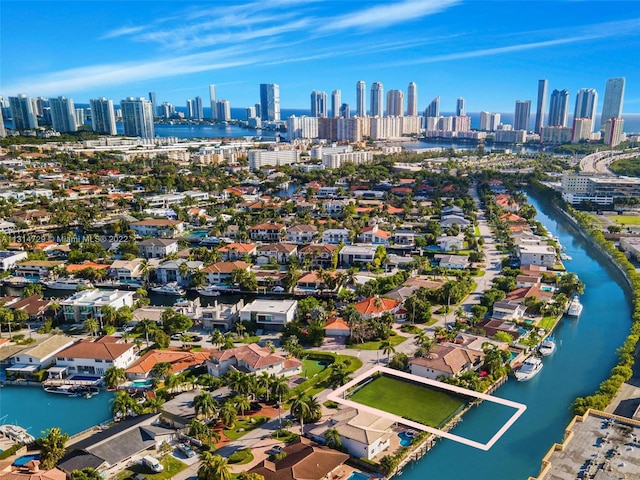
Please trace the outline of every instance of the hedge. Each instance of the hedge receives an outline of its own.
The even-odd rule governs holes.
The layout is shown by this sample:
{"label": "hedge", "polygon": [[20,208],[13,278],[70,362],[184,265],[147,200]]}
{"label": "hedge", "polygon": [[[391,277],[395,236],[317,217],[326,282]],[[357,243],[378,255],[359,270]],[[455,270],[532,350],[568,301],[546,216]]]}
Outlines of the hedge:
{"label": "hedge", "polygon": [[3,460],[8,458],[12,456],[18,452],[23,446],[20,444],[14,444],[6,450],[0,452],[0,460]]}

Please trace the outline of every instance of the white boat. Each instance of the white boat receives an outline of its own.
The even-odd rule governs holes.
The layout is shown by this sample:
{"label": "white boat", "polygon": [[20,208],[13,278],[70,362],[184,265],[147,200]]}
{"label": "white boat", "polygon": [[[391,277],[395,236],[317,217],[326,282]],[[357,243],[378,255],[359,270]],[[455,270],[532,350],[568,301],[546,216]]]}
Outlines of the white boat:
{"label": "white boat", "polygon": [[534,377],[542,368],[543,364],[540,358],[535,356],[529,356],[523,363],[523,364],[514,371],[515,378],[519,381],[527,381]]}
{"label": "white boat", "polygon": [[81,289],[94,288],[90,281],[80,278],[71,278],[65,277],[63,278],[59,278],[55,280],[47,281],[42,282],[47,288],[55,290],[71,290],[73,291]]}
{"label": "white boat", "polygon": [[17,425],[7,424],[2,424],[0,427],[0,434],[6,437],[15,442],[23,444],[30,444],[34,442],[35,438],[27,432],[27,430]]}
{"label": "white boat", "polygon": [[554,338],[551,336],[549,336],[543,340],[538,349],[539,353],[543,356],[549,356],[554,352],[556,348],[556,344]]}
{"label": "white boat", "polygon": [[197,288],[196,291],[199,295],[204,296],[219,296],[220,292],[216,287],[212,286],[206,286],[208,287],[201,288]]}
{"label": "white boat", "polygon": [[168,283],[164,285],[151,288],[151,291],[157,293],[168,295],[172,295],[181,296],[185,295],[185,290],[179,287],[176,282],[171,282],[173,283]]}
{"label": "white boat", "polygon": [[574,295],[569,304],[567,310],[567,315],[571,317],[577,317],[581,314],[583,309],[583,305],[580,302],[578,295]]}
{"label": "white boat", "polygon": [[566,261],[571,261],[572,259],[573,258],[569,255],[565,253],[561,253],[560,256],[561,260]]}

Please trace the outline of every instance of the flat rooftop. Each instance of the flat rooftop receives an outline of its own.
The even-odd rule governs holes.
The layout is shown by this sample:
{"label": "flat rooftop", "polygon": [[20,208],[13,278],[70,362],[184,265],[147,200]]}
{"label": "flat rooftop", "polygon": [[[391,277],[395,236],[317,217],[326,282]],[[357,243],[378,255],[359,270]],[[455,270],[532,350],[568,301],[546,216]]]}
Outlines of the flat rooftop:
{"label": "flat rooftop", "polygon": [[567,427],[564,441],[561,445],[555,444],[543,459],[541,474],[535,479],[531,476],[530,480],[574,480],[578,478],[601,480],[640,479],[640,422],[610,414],[590,410],[582,417],[575,417]]}

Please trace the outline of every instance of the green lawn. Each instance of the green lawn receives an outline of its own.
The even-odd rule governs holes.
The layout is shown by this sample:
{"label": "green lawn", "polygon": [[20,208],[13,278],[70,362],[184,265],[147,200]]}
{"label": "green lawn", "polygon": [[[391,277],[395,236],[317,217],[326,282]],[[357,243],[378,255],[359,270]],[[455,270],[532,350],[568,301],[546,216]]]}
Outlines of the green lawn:
{"label": "green lawn", "polygon": [[149,469],[138,463],[124,470],[118,474],[116,478],[120,480],[123,480],[137,473],[142,473],[149,480],[166,480],[170,479],[179,472],[187,468],[187,465],[170,455],[168,455],[160,460],[162,465],[164,466],[164,470],[159,473],[150,473]]}
{"label": "green lawn", "polygon": [[[374,341],[362,343],[358,343],[350,345],[349,348],[363,350],[380,350],[380,345],[382,341],[378,340],[379,341]],[[389,337],[390,342],[394,347],[404,342],[408,338],[398,335]]]}
{"label": "green lawn", "polygon": [[248,337],[238,338],[234,339],[234,343],[250,344],[257,343],[258,343],[261,337],[259,336],[250,336]]}
{"label": "green lawn", "polygon": [[306,378],[310,378],[324,370],[327,366],[318,365],[318,360],[308,359],[303,359],[303,373]]}
{"label": "green lawn", "polygon": [[460,397],[424,386],[417,385],[400,379],[386,376],[380,376],[351,395],[348,399],[355,402],[394,414],[419,423],[436,428],[441,428],[466,402]]}
{"label": "green lawn", "polygon": [[627,225],[631,225],[635,226],[640,225],[640,216],[631,216],[618,215],[614,216],[609,216],[608,218],[614,221],[618,224],[625,226]]}
{"label": "green lawn", "polygon": [[[239,417],[233,429],[226,429],[222,432],[231,440],[236,440],[240,438],[250,431],[258,427],[268,420],[267,416],[252,417],[248,417],[245,419]],[[250,423],[250,419],[254,419],[256,423]]]}
{"label": "green lawn", "polygon": [[558,318],[553,316],[544,316],[537,326],[540,328],[543,328],[549,331],[554,327],[557,322]]}

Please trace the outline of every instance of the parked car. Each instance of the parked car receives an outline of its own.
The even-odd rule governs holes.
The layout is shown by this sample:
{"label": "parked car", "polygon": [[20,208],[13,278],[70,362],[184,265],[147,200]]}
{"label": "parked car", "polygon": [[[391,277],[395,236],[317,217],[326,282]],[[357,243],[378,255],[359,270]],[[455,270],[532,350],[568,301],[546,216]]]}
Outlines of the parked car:
{"label": "parked car", "polygon": [[191,447],[191,446],[185,443],[181,443],[177,445],[178,450],[182,453],[187,457],[190,458],[195,457],[196,453]]}
{"label": "parked car", "polygon": [[144,467],[145,466],[151,470],[152,472],[157,473],[162,472],[164,468],[162,464],[159,461],[159,460],[154,457],[150,456],[146,456],[142,458],[141,463]]}
{"label": "parked car", "polygon": [[265,452],[269,455],[276,455],[281,453],[284,451],[283,447],[279,446],[275,446]]}
{"label": "parked car", "polygon": [[256,402],[251,402],[250,407],[251,411],[258,411],[262,410],[263,407],[260,404]]}

